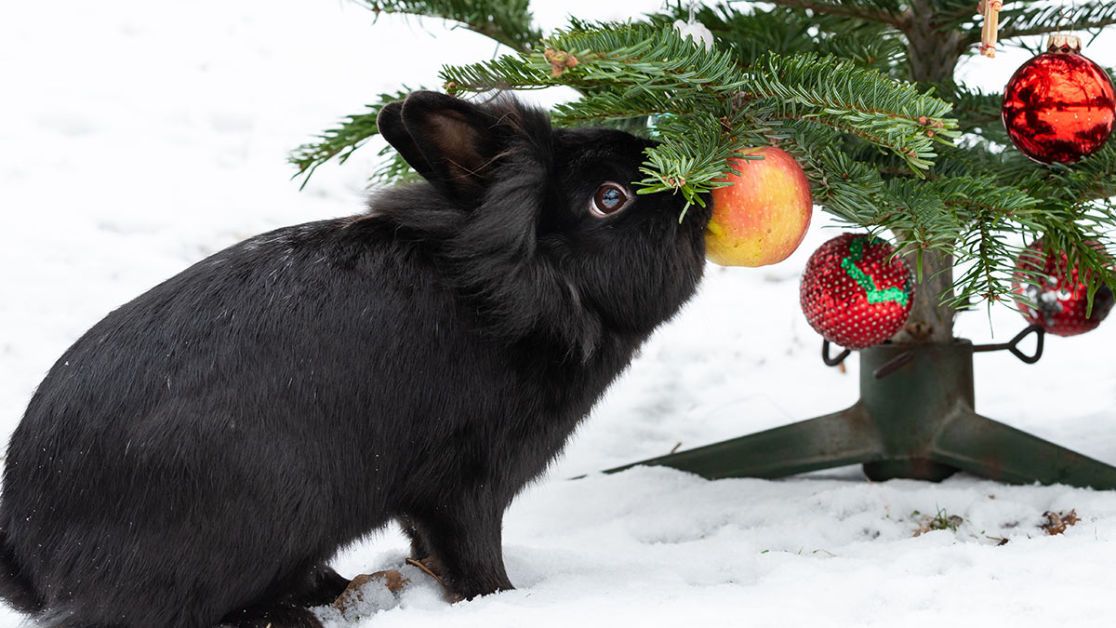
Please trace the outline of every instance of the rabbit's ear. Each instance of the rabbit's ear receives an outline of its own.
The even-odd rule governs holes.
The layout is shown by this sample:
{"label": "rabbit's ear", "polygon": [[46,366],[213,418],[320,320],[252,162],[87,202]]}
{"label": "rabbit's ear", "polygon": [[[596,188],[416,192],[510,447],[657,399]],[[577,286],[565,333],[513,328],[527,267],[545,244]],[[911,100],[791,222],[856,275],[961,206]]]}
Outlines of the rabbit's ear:
{"label": "rabbit's ear", "polygon": [[407,152],[400,151],[412,166],[451,199],[471,204],[480,202],[492,166],[500,149],[501,142],[497,119],[482,108],[455,97],[428,91],[420,91],[412,94],[405,100],[400,111],[401,119],[413,146],[426,163],[426,172],[412,161]]}
{"label": "rabbit's ear", "polygon": [[402,102],[392,102],[383,107],[377,117],[377,126],[380,133],[384,138],[416,172],[425,178],[430,179],[432,175],[431,168],[402,121]]}

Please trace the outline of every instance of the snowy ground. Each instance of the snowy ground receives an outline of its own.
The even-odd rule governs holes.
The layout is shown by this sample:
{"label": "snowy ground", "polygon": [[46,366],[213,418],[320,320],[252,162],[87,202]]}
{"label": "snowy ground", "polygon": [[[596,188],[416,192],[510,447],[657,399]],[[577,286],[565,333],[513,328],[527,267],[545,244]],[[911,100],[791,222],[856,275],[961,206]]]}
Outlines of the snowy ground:
{"label": "snowy ground", "polygon": [[[939,485],[902,481],[872,485],[851,469],[784,481],[731,480],[711,482],[667,469],[643,469],[567,482],[564,478],[781,424],[843,407],[855,398],[856,364],[844,375],[817,360],[819,341],[797,310],[797,278],[809,252],[831,235],[819,219],[798,255],[782,265],[760,270],[712,268],[698,299],[656,336],[574,439],[549,478],[526,490],[506,517],[506,557],[516,591],[450,607],[420,573],[403,595],[352,621],[327,616],[334,626],[567,626],[571,625],[924,626],[1112,625],[1116,604],[1109,582],[1116,569],[1116,494],[1059,487],[1009,487],[960,475]],[[0,215],[7,239],[0,247],[0,445],[14,428],[35,385],[65,347],[109,310],[214,250],[271,227],[357,212],[375,150],[366,150],[344,167],[324,167],[302,193],[289,179],[286,152],[381,90],[431,84],[442,60],[467,61],[491,55],[494,49],[478,36],[413,19],[386,18],[373,28],[366,12],[345,2],[119,0],[105,4],[72,1],[5,3],[0,10]],[[1041,364],[1029,368],[1002,354],[977,357],[980,411],[1116,464],[1116,321],[1085,337],[1052,341]],[[401,565],[406,543],[391,529],[338,558],[337,567],[348,575]],[[655,2],[577,2],[536,3],[543,24],[558,25],[567,10],[589,17],[623,17]],[[996,90],[1025,57],[1018,54],[966,65],[968,79]],[[1082,521],[1061,536],[1045,536],[1039,526],[1044,511],[1076,509]],[[962,318],[961,333],[980,341],[991,338],[989,319],[982,311]],[[959,527],[913,536],[926,517],[940,512],[962,518]],[[998,339],[1008,338],[1023,324],[1013,312],[996,310],[990,316]],[[1116,38],[1109,36],[1088,47],[1096,60],[1116,65]],[[0,609],[0,626],[17,626],[19,617]]]}

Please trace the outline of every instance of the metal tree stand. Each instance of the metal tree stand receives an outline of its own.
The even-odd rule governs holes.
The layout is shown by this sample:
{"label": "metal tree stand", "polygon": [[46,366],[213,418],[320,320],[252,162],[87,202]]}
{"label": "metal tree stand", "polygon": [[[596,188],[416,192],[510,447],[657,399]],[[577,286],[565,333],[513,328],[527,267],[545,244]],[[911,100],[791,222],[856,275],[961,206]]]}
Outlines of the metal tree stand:
{"label": "metal tree stand", "polygon": [[[1043,330],[1030,326],[1006,344],[975,346],[966,340],[956,340],[952,344],[882,345],[861,351],[860,400],[849,409],[746,436],[609,470],[610,473],[638,465],[666,466],[695,473],[710,479],[733,477],[775,478],[811,471],[861,463],[868,478],[879,481],[896,478],[939,481],[959,470],[1008,483],[1057,483],[1100,489],[1116,489],[1116,468],[982,416],[974,410],[973,353],[1006,349],[1030,364],[1042,357]],[[1023,354],[1017,346],[1028,334],[1037,334],[1038,342],[1034,355]],[[823,349],[823,358],[830,365],[838,364],[849,352],[830,358],[828,343]]]}

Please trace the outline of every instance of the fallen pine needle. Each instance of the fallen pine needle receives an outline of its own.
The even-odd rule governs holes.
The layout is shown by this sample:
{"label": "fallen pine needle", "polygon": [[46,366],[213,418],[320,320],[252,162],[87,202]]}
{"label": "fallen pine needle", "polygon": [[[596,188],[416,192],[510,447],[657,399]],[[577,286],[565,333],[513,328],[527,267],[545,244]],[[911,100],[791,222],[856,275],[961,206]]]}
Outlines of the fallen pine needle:
{"label": "fallen pine needle", "polygon": [[1067,513],[1048,511],[1043,514],[1047,521],[1040,526],[1048,536],[1059,535],[1064,533],[1068,527],[1071,527],[1080,521],[1075,509],[1073,509]]}

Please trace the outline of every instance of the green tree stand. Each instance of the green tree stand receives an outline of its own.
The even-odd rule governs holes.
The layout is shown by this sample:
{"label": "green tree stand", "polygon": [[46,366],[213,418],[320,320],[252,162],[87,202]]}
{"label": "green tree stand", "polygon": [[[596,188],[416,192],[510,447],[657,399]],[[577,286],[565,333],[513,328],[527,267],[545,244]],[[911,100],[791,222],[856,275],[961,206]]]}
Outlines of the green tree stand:
{"label": "green tree stand", "polygon": [[960,469],[979,476],[1009,483],[1063,484],[1100,489],[1116,489],[1116,468],[975,413],[974,402],[973,353],[1006,348],[1029,363],[1041,356],[1041,337],[1035,356],[1025,356],[1015,347],[1024,336],[1036,330],[1028,328],[1008,344],[976,347],[964,339],[948,344],[903,345],[890,343],[861,351],[860,401],[842,411],[746,436],[609,470],[614,472],[638,465],[666,466],[695,473],[710,479],[734,477],[774,478],[860,463],[869,479],[880,481],[895,478],[940,481]]}

